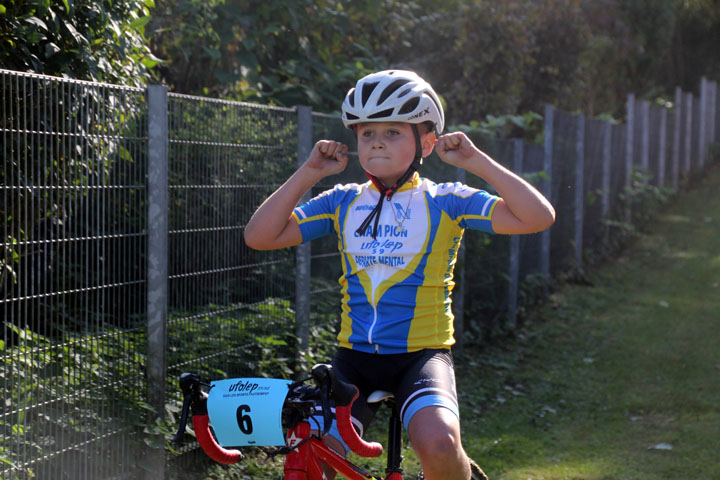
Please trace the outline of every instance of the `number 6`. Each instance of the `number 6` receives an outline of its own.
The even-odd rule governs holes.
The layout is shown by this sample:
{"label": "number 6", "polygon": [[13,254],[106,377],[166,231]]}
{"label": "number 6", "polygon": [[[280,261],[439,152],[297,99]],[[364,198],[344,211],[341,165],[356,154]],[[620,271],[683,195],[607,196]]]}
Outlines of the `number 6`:
{"label": "number 6", "polygon": [[253,427],[251,418],[249,414],[251,410],[248,405],[240,405],[237,409],[236,413],[237,421],[239,427],[242,433],[248,435],[253,432]]}

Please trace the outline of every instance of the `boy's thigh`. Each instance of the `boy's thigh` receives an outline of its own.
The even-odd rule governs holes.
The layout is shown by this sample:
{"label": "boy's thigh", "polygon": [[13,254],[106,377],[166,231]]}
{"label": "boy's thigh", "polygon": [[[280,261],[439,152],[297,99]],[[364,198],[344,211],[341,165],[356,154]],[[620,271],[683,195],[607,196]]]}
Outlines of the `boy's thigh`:
{"label": "boy's thigh", "polygon": [[426,410],[430,407],[443,409],[434,415],[444,419],[446,412],[455,417],[454,423],[459,423],[459,410],[456,390],[453,359],[449,350],[425,350],[416,363],[408,370],[406,375],[396,391],[396,404],[405,428],[409,433],[411,422],[416,415],[424,411],[424,415],[429,415]]}

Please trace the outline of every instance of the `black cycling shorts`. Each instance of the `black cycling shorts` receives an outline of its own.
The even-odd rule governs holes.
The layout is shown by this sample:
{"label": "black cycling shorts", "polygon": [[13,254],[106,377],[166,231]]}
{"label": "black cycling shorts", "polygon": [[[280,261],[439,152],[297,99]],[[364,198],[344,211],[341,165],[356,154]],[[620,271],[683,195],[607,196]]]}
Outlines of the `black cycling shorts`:
{"label": "black cycling shorts", "polygon": [[[339,379],[357,386],[359,390],[359,397],[353,405],[352,412],[353,422],[361,435],[367,429],[379,407],[380,403],[368,404],[366,400],[373,391],[382,390],[392,392],[395,397],[395,403],[406,431],[414,414],[424,407],[435,406],[447,408],[459,417],[459,412],[455,382],[453,357],[449,349],[426,349],[415,352],[398,354],[377,354],[355,351],[345,348],[339,348],[332,361],[333,368]],[[331,434],[338,438],[336,426],[332,425]],[[314,417],[321,423],[322,418]]]}

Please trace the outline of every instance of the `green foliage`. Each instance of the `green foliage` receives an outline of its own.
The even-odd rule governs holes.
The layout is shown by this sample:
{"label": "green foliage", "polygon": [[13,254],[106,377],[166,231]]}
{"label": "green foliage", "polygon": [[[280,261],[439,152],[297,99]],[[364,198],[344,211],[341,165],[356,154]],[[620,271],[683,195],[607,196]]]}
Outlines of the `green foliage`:
{"label": "green foliage", "polygon": [[649,223],[656,215],[660,208],[668,202],[672,190],[668,188],[656,186],[651,183],[652,173],[640,168],[634,168],[631,175],[631,182],[620,197],[621,201],[627,205],[629,201],[632,216],[631,223],[634,227],[641,230],[648,227]]}
{"label": "green foliage", "polygon": [[374,69],[379,64],[374,47],[383,44],[390,25],[382,21],[388,14],[386,8],[401,8],[391,0],[376,0],[368,2],[351,2],[336,0],[291,2],[286,0],[254,1],[250,0],[176,1],[162,3],[154,13],[150,28],[154,51],[169,61],[158,68],[159,75],[177,90],[187,93],[200,93],[256,102],[283,105],[309,104],[323,111],[336,110],[339,99],[360,74]]}
{"label": "green foliage", "polygon": [[[106,329],[99,335],[88,332],[67,334],[63,339],[53,339],[13,325],[9,326],[19,339],[12,348],[1,343],[0,386],[6,393],[4,402],[8,413],[0,424],[0,443],[13,447],[0,452],[4,463],[11,464],[18,460],[42,457],[69,447],[85,436],[102,438],[109,431],[130,427],[128,434],[135,464],[126,466],[129,471],[137,467],[144,456],[143,449],[166,447],[173,451],[169,440],[177,429],[181,404],[176,373],[189,370],[208,380],[242,376],[260,376],[289,378],[293,373],[295,359],[294,314],[287,300],[269,299],[251,307],[238,305],[235,313],[211,314],[174,312],[169,324],[169,363],[171,375],[167,385],[168,399],[163,419],[145,402],[148,387],[142,378],[147,364],[145,329],[128,330]],[[92,458],[104,463],[104,449],[118,448],[111,435],[106,442],[93,443],[88,448]],[[315,335],[317,348],[327,348],[328,337],[317,329]],[[11,478],[31,478],[35,473],[30,470]],[[35,405],[40,398],[55,399],[42,406]],[[107,464],[108,473],[118,466]],[[212,311],[215,307],[211,305],[205,309]]]}
{"label": "green foliage", "polygon": [[143,84],[149,68],[154,67],[158,61],[151,53],[145,42],[144,29],[150,18],[149,13],[154,4],[154,0],[104,0],[100,2],[88,0],[53,2],[46,0],[31,2],[5,0],[0,11],[0,67],[8,69],[90,80],[139,86]]}
{"label": "green foliage", "polygon": [[543,118],[539,113],[529,112],[524,114],[508,114],[496,116],[488,114],[482,122],[476,120],[472,120],[468,123],[450,127],[449,130],[457,130],[462,131],[469,135],[478,135],[493,138],[521,138],[529,143],[542,144],[543,138]]}
{"label": "green foliage", "polygon": [[[0,202],[0,215],[4,227],[0,235],[4,244],[0,264],[0,288],[3,296],[22,297],[31,293],[80,289],[88,284],[99,285],[127,282],[127,275],[142,268],[138,263],[123,270],[99,267],[108,265],[102,250],[134,243],[120,239],[83,243],[81,248],[66,250],[56,241],[39,248],[34,242],[39,240],[98,237],[109,234],[124,234],[142,231],[145,227],[142,211],[144,186],[137,179],[145,175],[144,155],[136,148],[145,133],[138,133],[144,122],[141,93],[113,88],[70,88],[71,84],[9,75],[0,88],[5,132],[3,139],[4,168],[0,172],[0,183],[16,187],[8,190]],[[91,292],[83,298],[79,295],[66,295],[59,301],[37,301],[20,313],[18,303],[11,304],[7,317],[35,319],[32,330],[51,337],[81,329],[86,320],[86,299],[94,296]],[[128,301],[109,296],[102,302],[107,308],[93,320],[106,322],[110,316],[126,326],[137,312],[128,309]],[[128,186],[126,195],[101,195],[99,187],[116,190],[118,185]],[[43,264],[50,275],[32,275],[33,264]],[[16,282],[16,278],[34,278],[31,282]],[[76,140],[68,141],[67,132],[73,132]],[[87,268],[91,257],[95,268]],[[39,132],[30,136],[25,132]],[[10,344],[16,336],[10,335]]]}
{"label": "green foliage", "polygon": [[[0,362],[0,387],[5,392],[4,403],[7,413],[0,424],[0,444],[14,447],[1,451],[5,463],[41,457],[70,448],[87,436],[94,438],[109,432],[127,427],[126,418],[137,418],[139,423],[144,417],[146,386],[141,379],[146,365],[144,331],[124,331],[109,329],[100,334],[68,335],[60,343],[30,330],[9,325],[19,340],[13,348],[2,347],[3,356]],[[91,444],[87,449],[100,463],[108,451],[118,446],[112,442],[118,439],[111,436],[107,440]],[[31,478],[35,475],[32,468],[17,473],[17,478]],[[117,466],[106,465],[108,475]],[[38,406],[38,399],[52,399]],[[130,435],[140,432],[131,430]],[[65,465],[69,470],[75,466]],[[112,404],[112,413],[107,409]]]}

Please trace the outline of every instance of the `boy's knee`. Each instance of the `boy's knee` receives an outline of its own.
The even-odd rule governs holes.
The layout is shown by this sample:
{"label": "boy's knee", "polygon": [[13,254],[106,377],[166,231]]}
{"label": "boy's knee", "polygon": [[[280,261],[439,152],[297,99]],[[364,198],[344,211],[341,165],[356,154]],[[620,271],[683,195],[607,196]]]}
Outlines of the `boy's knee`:
{"label": "boy's knee", "polygon": [[421,459],[435,459],[444,461],[452,461],[458,458],[462,458],[462,446],[459,440],[449,432],[434,432],[412,440],[411,441],[412,447]]}
{"label": "boy's knee", "polygon": [[421,459],[432,460],[440,460],[444,462],[463,461],[465,457],[462,447],[460,433],[459,423],[456,416],[447,409],[439,408],[435,409],[431,408],[420,410],[413,418],[409,429],[411,445]]}

